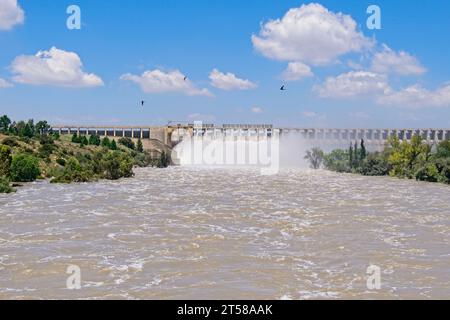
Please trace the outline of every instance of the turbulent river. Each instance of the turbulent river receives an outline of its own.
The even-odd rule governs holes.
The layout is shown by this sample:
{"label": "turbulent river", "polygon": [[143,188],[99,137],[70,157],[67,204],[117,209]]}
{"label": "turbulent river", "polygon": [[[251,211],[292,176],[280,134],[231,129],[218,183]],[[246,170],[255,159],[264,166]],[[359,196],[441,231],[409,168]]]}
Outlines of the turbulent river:
{"label": "turbulent river", "polygon": [[[295,169],[284,169],[277,175],[261,177],[259,170],[173,167],[168,169],[137,169],[135,178],[86,184],[58,185],[41,182],[26,185],[11,195],[0,195],[0,299],[79,298],[116,299],[349,299],[450,298],[450,186],[379,177],[368,177]],[[73,264],[81,270],[81,290],[70,290],[66,288],[67,270]],[[367,288],[368,270],[370,265],[379,266],[381,289]]]}

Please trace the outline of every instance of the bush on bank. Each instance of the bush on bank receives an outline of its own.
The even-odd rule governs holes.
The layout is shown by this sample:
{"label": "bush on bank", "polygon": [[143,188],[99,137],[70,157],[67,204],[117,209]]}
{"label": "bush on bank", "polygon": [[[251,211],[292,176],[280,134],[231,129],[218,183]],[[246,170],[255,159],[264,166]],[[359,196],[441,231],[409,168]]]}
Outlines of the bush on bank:
{"label": "bush on bank", "polygon": [[368,153],[365,148],[363,139],[358,147],[358,144],[351,144],[348,150],[338,149],[323,155],[323,159],[324,167],[331,171],[362,174],[368,176],[383,176],[388,175],[393,177],[415,179],[419,181],[438,182],[450,184],[450,140],[446,140],[432,146],[428,145],[421,137],[416,135],[412,137],[410,141],[401,141],[396,137],[391,138],[387,143],[383,151]]}
{"label": "bush on bank", "polygon": [[10,176],[12,181],[17,182],[31,182],[36,180],[40,174],[39,161],[36,157],[28,154],[19,154],[14,156],[11,163],[10,172]]}

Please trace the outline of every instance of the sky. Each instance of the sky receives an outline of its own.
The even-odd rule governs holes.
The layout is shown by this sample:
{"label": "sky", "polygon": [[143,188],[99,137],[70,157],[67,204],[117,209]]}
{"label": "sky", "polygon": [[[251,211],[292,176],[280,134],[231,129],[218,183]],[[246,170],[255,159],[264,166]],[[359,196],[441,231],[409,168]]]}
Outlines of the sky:
{"label": "sky", "polygon": [[[292,1],[288,0],[148,0],[109,1],[75,0],[0,0],[0,112],[16,120],[23,119],[48,120],[51,124],[152,125],[166,125],[169,121],[182,122],[202,121],[208,123],[266,123],[285,127],[369,128],[450,128],[450,64],[447,59],[450,48],[450,2],[438,0],[417,1],[395,0]],[[80,29],[69,29],[66,21],[77,22],[67,10],[73,4],[80,9]],[[380,29],[369,28],[373,12],[367,13],[369,5],[377,5],[380,10]]]}

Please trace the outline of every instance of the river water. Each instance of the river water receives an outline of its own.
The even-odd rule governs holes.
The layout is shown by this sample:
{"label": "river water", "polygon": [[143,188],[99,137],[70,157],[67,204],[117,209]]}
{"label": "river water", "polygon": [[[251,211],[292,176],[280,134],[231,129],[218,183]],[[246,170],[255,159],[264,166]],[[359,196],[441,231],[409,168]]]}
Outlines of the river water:
{"label": "river water", "polygon": [[[368,177],[295,169],[284,169],[277,175],[261,177],[259,170],[174,167],[167,169],[137,169],[135,178],[86,184],[54,185],[42,181],[21,187],[15,195],[0,195],[0,299],[77,298],[120,299],[351,299],[450,298],[450,186],[380,177]],[[81,290],[70,290],[66,288],[67,269],[72,264],[81,269]],[[380,290],[367,288],[367,268],[371,265],[380,267]]]}

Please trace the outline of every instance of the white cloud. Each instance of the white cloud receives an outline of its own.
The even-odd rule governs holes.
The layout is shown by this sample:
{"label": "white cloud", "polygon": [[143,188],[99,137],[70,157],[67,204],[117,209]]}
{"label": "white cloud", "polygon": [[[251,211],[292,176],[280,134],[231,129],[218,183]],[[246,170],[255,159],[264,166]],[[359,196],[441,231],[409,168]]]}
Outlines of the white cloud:
{"label": "white cloud", "polygon": [[121,79],[131,81],[139,85],[142,90],[147,93],[170,93],[168,92],[176,93],[176,92],[185,94],[191,96],[213,96],[207,89],[199,89],[183,74],[178,70],[166,72],[157,69],[150,71],[146,71],[141,75],[125,74],[121,76]]}
{"label": "white cloud", "polygon": [[372,41],[364,36],[357,28],[357,25],[351,16],[340,13],[335,13],[331,12],[320,4],[312,3],[307,5],[303,5],[299,8],[294,8],[289,10],[282,19],[272,20],[262,25],[259,36],[253,35],[252,40],[254,47],[265,56],[274,59],[292,61],[302,61],[306,63],[317,65],[323,65],[335,61],[339,56],[351,52],[360,52],[364,49],[372,46]]}
{"label": "white cloud", "polygon": [[211,81],[211,85],[215,87],[220,89],[229,91],[230,90],[244,90],[253,89],[257,87],[257,85],[248,80],[240,79],[236,77],[234,73],[223,73],[216,69],[213,69],[210,74],[209,77]]}
{"label": "white cloud", "polygon": [[385,105],[408,108],[437,107],[450,107],[450,83],[435,90],[428,90],[419,85],[416,85],[408,87],[399,91],[393,91],[379,98],[377,102],[380,104]]}
{"label": "white cloud", "polygon": [[192,113],[194,114],[190,114],[187,116],[188,120],[193,121],[199,121],[206,122],[204,121],[210,122],[214,122],[216,118],[215,117],[214,115],[204,114],[196,113]]}
{"label": "white cloud", "polygon": [[80,57],[75,53],[62,50],[53,47],[48,51],[39,51],[35,56],[27,56],[23,55],[15,58],[11,65],[11,69],[14,74],[13,80],[19,83],[35,85],[49,85],[67,87],[91,87],[102,86],[103,82],[101,78],[94,74],[89,74],[82,71],[83,66]]}
{"label": "white cloud", "polygon": [[388,46],[384,45],[383,51],[376,53],[373,58],[371,70],[378,73],[396,73],[402,75],[419,75],[423,74],[427,71],[420,63],[417,58],[404,51],[396,52],[389,48]]}
{"label": "white cloud", "polygon": [[340,98],[346,98],[364,95],[371,95],[390,92],[390,88],[386,76],[384,75],[363,71],[352,71],[348,73],[342,74],[336,77],[329,77],[322,86],[318,86],[314,88],[316,92],[318,92],[321,97]]}
{"label": "white cloud", "polygon": [[309,66],[306,65],[300,62],[293,62],[289,63],[287,68],[284,72],[282,76],[284,80],[291,81],[299,80],[305,77],[310,77],[314,75]]}
{"label": "white cloud", "polygon": [[264,111],[262,108],[258,107],[254,107],[251,109],[252,113],[259,114],[263,113]]}
{"label": "white cloud", "polygon": [[14,87],[12,86],[14,85],[9,82],[1,78],[0,79],[0,88],[9,88]]}
{"label": "white cloud", "polygon": [[0,0],[0,30],[10,30],[15,26],[24,22],[24,12],[19,5],[16,0]]}

